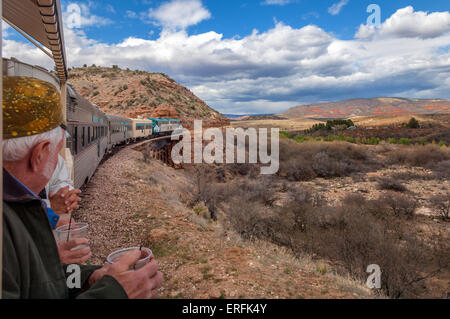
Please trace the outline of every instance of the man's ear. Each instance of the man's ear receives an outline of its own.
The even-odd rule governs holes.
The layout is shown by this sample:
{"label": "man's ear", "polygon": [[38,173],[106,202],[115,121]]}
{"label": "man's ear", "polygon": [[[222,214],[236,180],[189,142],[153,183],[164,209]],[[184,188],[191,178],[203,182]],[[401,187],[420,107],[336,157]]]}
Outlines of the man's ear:
{"label": "man's ear", "polygon": [[50,154],[50,141],[47,140],[40,143],[33,148],[30,159],[30,164],[31,170],[35,173],[38,171],[42,163],[46,162]]}

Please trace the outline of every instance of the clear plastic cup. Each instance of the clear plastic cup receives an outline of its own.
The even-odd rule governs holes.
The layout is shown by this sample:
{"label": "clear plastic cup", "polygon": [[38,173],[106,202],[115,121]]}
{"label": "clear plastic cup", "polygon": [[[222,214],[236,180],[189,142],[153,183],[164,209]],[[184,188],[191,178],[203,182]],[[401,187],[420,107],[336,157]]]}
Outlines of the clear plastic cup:
{"label": "clear plastic cup", "polygon": [[107,257],[107,261],[109,264],[113,264],[117,262],[126,254],[134,250],[141,250],[141,259],[132,267],[130,267],[130,270],[137,270],[143,267],[150,262],[152,256],[152,252],[149,248],[141,247],[132,247],[130,248],[126,248],[118,250],[112,253]]}
{"label": "clear plastic cup", "polygon": [[[56,237],[58,242],[65,241],[70,241],[74,239],[81,238],[87,238],[88,232],[88,224],[86,223],[72,223],[69,230],[69,224],[59,227],[55,230],[56,234]],[[72,249],[72,251],[88,247],[87,245],[80,245]]]}

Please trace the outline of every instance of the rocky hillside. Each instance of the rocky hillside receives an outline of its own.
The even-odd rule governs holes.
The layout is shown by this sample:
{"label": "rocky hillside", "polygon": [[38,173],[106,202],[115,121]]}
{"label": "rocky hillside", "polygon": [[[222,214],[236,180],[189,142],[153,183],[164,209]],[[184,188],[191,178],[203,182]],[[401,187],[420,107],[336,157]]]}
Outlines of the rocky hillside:
{"label": "rocky hillside", "polygon": [[371,99],[355,99],[336,102],[302,105],[293,107],[281,115],[290,118],[310,117],[311,118],[343,118],[357,116],[377,116],[406,115],[413,114],[417,115],[424,114],[450,113],[450,100],[441,100],[439,99],[431,100],[411,99],[397,98],[375,98]]}
{"label": "rocky hillside", "polygon": [[229,123],[226,117],[211,108],[189,90],[166,75],[161,73],[150,73],[142,71],[123,70],[116,66],[111,68],[93,66],[89,67],[69,69],[69,81],[76,91],[93,103],[98,105],[103,111],[110,114],[126,116],[132,118],[140,116],[146,117],[175,118],[183,120],[188,128],[194,119],[200,119],[206,121],[205,126],[221,126]]}

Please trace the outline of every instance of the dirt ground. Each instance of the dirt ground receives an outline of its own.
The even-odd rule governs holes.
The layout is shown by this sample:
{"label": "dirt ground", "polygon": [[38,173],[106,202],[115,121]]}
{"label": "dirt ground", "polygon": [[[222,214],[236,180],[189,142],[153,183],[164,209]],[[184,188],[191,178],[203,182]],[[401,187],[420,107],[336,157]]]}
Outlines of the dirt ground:
{"label": "dirt ground", "polygon": [[193,211],[184,205],[185,200],[191,196],[189,192],[190,182],[184,170],[175,170],[156,161],[144,162],[142,153],[133,150],[131,145],[107,160],[98,170],[84,191],[82,208],[74,215],[77,220],[89,223],[89,237],[93,255],[89,263],[94,264],[101,264],[105,262],[107,255],[116,249],[144,245],[152,249],[166,280],[160,291],[160,297],[165,298],[372,298],[376,296],[362,283],[333,274],[332,265],[324,261],[313,261],[310,257],[294,258],[287,250],[265,242],[244,242],[232,231],[222,224],[203,217],[201,211]]}

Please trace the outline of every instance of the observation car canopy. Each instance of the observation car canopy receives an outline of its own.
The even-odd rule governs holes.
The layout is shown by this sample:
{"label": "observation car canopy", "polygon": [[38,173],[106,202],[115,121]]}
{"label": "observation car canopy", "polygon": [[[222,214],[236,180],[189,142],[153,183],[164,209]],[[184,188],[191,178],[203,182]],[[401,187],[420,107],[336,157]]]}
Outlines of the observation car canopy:
{"label": "observation car canopy", "polygon": [[32,38],[44,47],[50,50],[53,59],[56,65],[58,76],[62,83],[65,83],[67,79],[67,65],[60,2],[59,0],[2,0],[2,14],[5,21],[13,27],[19,29]]}

